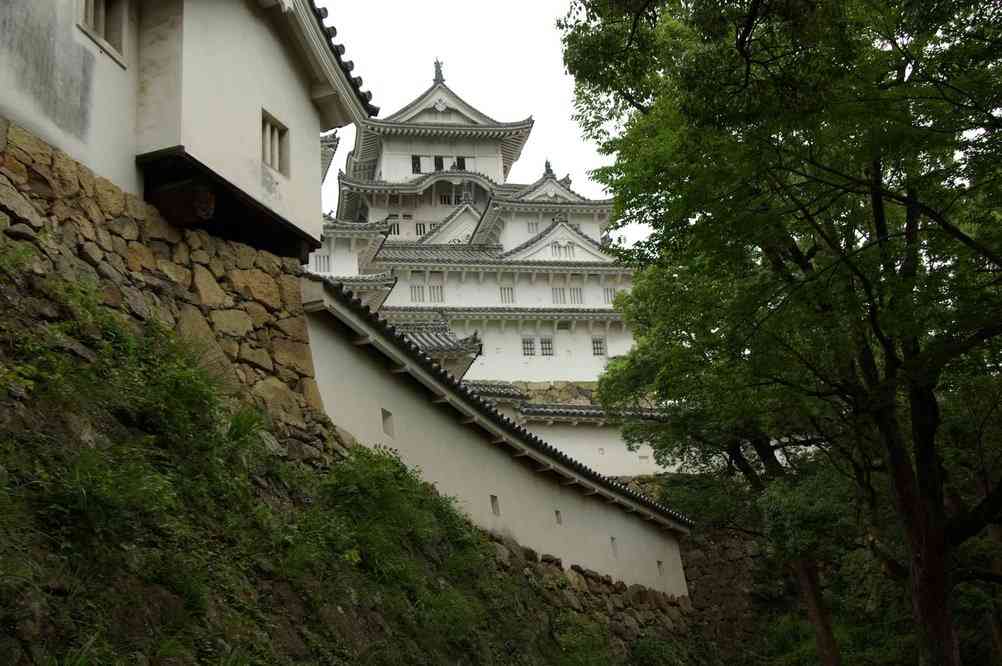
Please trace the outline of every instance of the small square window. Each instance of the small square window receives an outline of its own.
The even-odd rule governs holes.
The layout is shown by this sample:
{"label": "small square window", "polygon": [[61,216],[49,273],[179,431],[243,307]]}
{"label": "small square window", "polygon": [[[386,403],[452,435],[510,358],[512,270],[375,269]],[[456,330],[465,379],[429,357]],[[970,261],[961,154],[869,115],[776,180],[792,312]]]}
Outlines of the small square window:
{"label": "small square window", "polygon": [[539,224],[538,220],[536,221],[531,221],[527,222],[527,229],[529,234],[537,234],[539,231]]}
{"label": "small square window", "polygon": [[557,323],[556,329],[559,331],[571,331],[571,322],[562,321]]}
{"label": "small square window", "polygon": [[437,154],[434,158],[434,168],[436,172],[444,170],[444,157]]}
{"label": "small square window", "polygon": [[262,111],[262,160],[264,164],[286,176],[290,175],[289,132],[287,127],[266,111]]}
{"label": "small square window", "polygon": [[502,304],[511,304],[515,303],[515,288],[512,286],[501,286],[499,291],[500,295],[500,300]]}
{"label": "small square window", "polygon": [[540,337],[540,350],[542,356],[554,356],[553,340],[551,337]]}
{"label": "small square window", "polygon": [[560,510],[555,510],[555,518],[556,524],[561,525],[563,524],[562,515]]}
{"label": "small square window", "polygon": [[126,29],[127,10],[128,0],[82,0],[81,8],[80,24],[84,31],[102,47],[110,47],[113,51],[112,56],[124,67],[122,56],[124,52],[124,37]]}
{"label": "small square window", "polygon": [[389,235],[394,236],[400,235],[400,226],[398,222],[393,222],[389,224]]}
{"label": "small square window", "polygon": [[494,495],[490,495],[490,499],[491,511],[493,515],[497,516],[501,515],[498,496]]}
{"label": "small square window", "polygon": [[567,298],[566,288],[560,287],[553,287],[552,290],[552,296],[553,304],[560,305],[566,304]]}
{"label": "small square window", "polygon": [[612,536],[610,540],[611,551],[613,558],[618,558],[618,546],[617,542],[616,537]]}
{"label": "small square window", "polygon": [[535,344],[535,339],[527,337],[522,339],[522,348],[523,356],[535,356],[536,351]]}
{"label": "small square window", "polygon": [[570,303],[579,305],[583,303],[583,289],[580,287],[572,287],[569,289],[570,295]]}
{"label": "small square window", "polygon": [[422,173],[421,164],[421,159],[419,155],[411,155],[412,163],[412,173],[417,174]]}
{"label": "small square window", "polygon": [[613,287],[604,287],[603,290],[604,303],[609,304],[613,304],[614,300],[617,293],[617,289]]}
{"label": "small square window", "polygon": [[453,201],[453,198],[451,194],[440,194],[439,199],[441,205],[452,205]]}
{"label": "small square window", "polygon": [[457,170],[466,170],[466,158],[463,156],[457,156],[455,162]]}
{"label": "small square window", "polygon": [[411,302],[418,302],[416,303],[424,302],[425,298],[425,290],[424,285],[410,285],[410,290]]}
{"label": "small square window", "polygon": [[381,415],[382,429],[385,434],[390,437],[394,437],[395,430],[393,416],[391,412],[385,409],[381,409]]}
{"label": "small square window", "polygon": [[426,224],[420,222],[415,224],[415,233],[419,236],[423,236],[426,232]]}
{"label": "small square window", "polygon": [[605,356],[607,352],[606,338],[600,336],[592,337],[593,356]]}
{"label": "small square window", "polygon": [[664,575],[664,566],[663,561],[658,560],[656,563],[658,576],[661,577]]}
{"label": "small square window", "polygon": [[440,303],[444,302],[444,289],[442,285],[429,285],[429,302],[436,303]]}

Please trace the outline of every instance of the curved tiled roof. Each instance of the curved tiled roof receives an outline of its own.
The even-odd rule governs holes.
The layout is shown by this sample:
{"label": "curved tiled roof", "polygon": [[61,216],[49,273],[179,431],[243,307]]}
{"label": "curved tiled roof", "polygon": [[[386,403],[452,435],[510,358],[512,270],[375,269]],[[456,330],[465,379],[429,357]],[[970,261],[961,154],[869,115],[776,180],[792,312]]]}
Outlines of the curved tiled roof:
{"label": "curved tiled roof", "polygon": [[480,339],[476,333],[463,338],[457,338],[444,320],[426,322],[414,322],[397,324],[396,328],[400,331],[409,339],[414,342],[425,352],[480,353],[482,346]]}
{"label": "curved tiled roof", "polygon": [[551,232],[557,227],[562,224],[579,238],[586,244],[601,252],[605,251],[601,243],[567,223],[563,221],[554,221],[544,229],[518,246],[504,252],[500,258],[506,258],[521,251],[530,247]]}
{"label": "curved tiled roof", "polygon": [[347,284],[354,285],[378,285],[382,286],[388,283],[396,283],[396,278],[389,272],[382,272],[378,273],[350,276],[339,276],[338,280]]}
{"label": "curved tiled roof", "polygon": [[315,0],[310,0],[311,8],[319,26],[327,37],[328,45],[338,65],[347,79],[363,108],[370,117],[378,115],[379,107],[371,104],[372,92],[362,90],[363,78],[351,75],[355,63],[349,60],[344,60],[345,48],[343,44],[338,44],[333,41],[338,31],[334,26],[327,26],[324,22],[328,15],[328,9],[317,6]]}
{"label": "curved tiled roof", "polygon": [[307,274],[308,279],[321,280],[335,300],[363,319],[372,328],[383,335],[416,364],[454,392],[484,419],[529,448],[538,452],[565,466],[600,488],[635,502],[663,518],[689,528],[693,527],[693,522],[686,516],[581,463],[538,437],[502,414],[474,390],[464,385],[444,369],[401,332],[351,294],[350,290],[333,280]]}
{"label": "curved tiled roof", "polygon": [[497,262],[502,246],[494,245],[442,244],[416,243],[412,242],[393,242],[384,244],[374,259],[377,262],[389,262],[440,263],[453,264]]}
{"label": "curved tiled roof", "polygon": [[467,380],[462,383],[472,389],[482,396],[494,398],[504,398],[514,400],[522,400],[527,398],[524,392],[514,385],[509,382],[497,381],[485,381]]}
{"label": "curved tiled roof", "polygon": [[519,405],[518,412],[525,416],[552,417],[573,417],[610,419],[633,418],[659,420],[664,416],[661,412],[652,409],[640,410],[633,410],[622,412],[610,412],[600,407],[592,405],[576,405],[561,403],[527,403]]}

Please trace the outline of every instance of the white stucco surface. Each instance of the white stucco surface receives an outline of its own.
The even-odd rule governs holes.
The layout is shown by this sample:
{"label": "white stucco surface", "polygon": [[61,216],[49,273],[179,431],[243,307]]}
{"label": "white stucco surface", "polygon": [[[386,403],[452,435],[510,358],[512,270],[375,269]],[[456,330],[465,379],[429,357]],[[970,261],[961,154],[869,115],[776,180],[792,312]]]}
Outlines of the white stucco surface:
{"label": "white stucco surface", "polygon": [[[312,101],[309,77],[264,10],[256,8],[257,3],[222,0],[185,0],[183,21],[182,142],[187,152],[253,197],[319,240],[322,224],[320,213],[320,134],[323,129],[319,112]],[[290,171],[287,176],[262,163],[262,111],[266,111],[289,129]]]}
{"label": "white stucco surface", "polygon": [[135,165],[136,125],[136,99],[138,83],[138,25],[136,7],[131,3],[124,30],[121,64],[77,26],[80,16],[77,0],[0,1],[0,115],[14,121],[126,190],[141,192],[141,178]]}
{"label": "white stucco surface", "polygon": [[[387,361],[365,346],[353,345],[356,335],[324,311],[309,315],[310,336],[320,391],[329,416],[367,445],[384,444],[396,449],[407,464],[420,468],[422,475],[445,494],[457,497],[461,509],[480,527],[510,535],[524,545],[561,557],[566,567],[576,563],[622,580],[679,595],[687,593],[676,535],[599,498],[560,484],[560,478],[536,472],[534,466],[512,456],[509,449],[491,443],[473,427],[462,425],[450,409],[433,403],[428,391],[404,374],[390,374]],[[383,433],[381,409],[393,413],[395,438]],[[492,514],[490,495],[497,496],[501,515]],[[561,512],[562,524],[555,523],[556,510]],[[664,566],[659,576],[658,561]]]}
{"label": "white stucco surface", "polygon": [[573,425],[569,423],[551,423],[533,421],[526,424],[526,428],[541,438],[583,463],[609,476],[619,477],[658,474],[666,471],[655,462],[651,448],[645,445],[632,452],[621,438],[620,428],[612,426],[601,426],[584,423]]}

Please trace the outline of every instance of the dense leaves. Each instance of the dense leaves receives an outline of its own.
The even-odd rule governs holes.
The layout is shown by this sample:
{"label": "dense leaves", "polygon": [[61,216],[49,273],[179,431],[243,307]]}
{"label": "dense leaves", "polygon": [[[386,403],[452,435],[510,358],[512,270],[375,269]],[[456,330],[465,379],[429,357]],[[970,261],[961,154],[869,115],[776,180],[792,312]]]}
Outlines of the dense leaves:
{"label": "dense leaves", "polygon": [[[651,237],[623,255],[641,270],[634,291],[620,302],[637,340],[635,351],[611,364],[600,390],[609,407],[659,406],[670,414],[666,425],[632,424],[630,438],[654,443],[661,456],[744,483],[747,510],[787,561],[808,550],[826,562],[860,566],[857,548],[909,599],[919,661],[938,664],[987,658],[991,629],[1000,627],[995,588],[1002,473],[998,458],[998,337],[1002,332],[999,128],[1002,118],[1002,11],[997,3],[800,0],[579,2],[563,22],[566,64],[578,82],[578,113],[586,132],[617,160],[595,174],[615,193],[618,224],[647,224]],[[850,578],[835,570],[828,577],[830,587]],[[827,663],[838,663],[836,650],[821,650]],[[815,498],[818,492],[831,499],[835,512]]]}

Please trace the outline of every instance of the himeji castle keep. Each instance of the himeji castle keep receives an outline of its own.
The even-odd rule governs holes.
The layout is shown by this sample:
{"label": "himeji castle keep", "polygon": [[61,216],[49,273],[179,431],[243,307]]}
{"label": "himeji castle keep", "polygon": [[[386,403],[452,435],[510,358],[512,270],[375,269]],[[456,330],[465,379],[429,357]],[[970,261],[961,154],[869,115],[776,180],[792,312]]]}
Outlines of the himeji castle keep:
{"label": "himeji castle keep", "polygon": [[500,122],[470,105],[446,84],[441,63],[436,61],[432,85],[406,106],[382,119],[368,118],[358,125],[355,144],[339,177],[337,214],[325,216],[321,249],[310,255],[309,271],[342,283],[463,383],[491,401],[502,413],[574,458],[604,474],[617,477],[661,472],[648,447],[631,452],[622,441],[618,423],[593,402],[594,385],[610,357],[628,351],[633,337],[612,305],[617,292],[631,288],[631,272],[607,250],[605,231],[610,221],[611,201],[584,198],[573,189],[570,176],[558,177],[548,160],[535,183],[512,183],[507,179],[533,128],[533,118]]}

